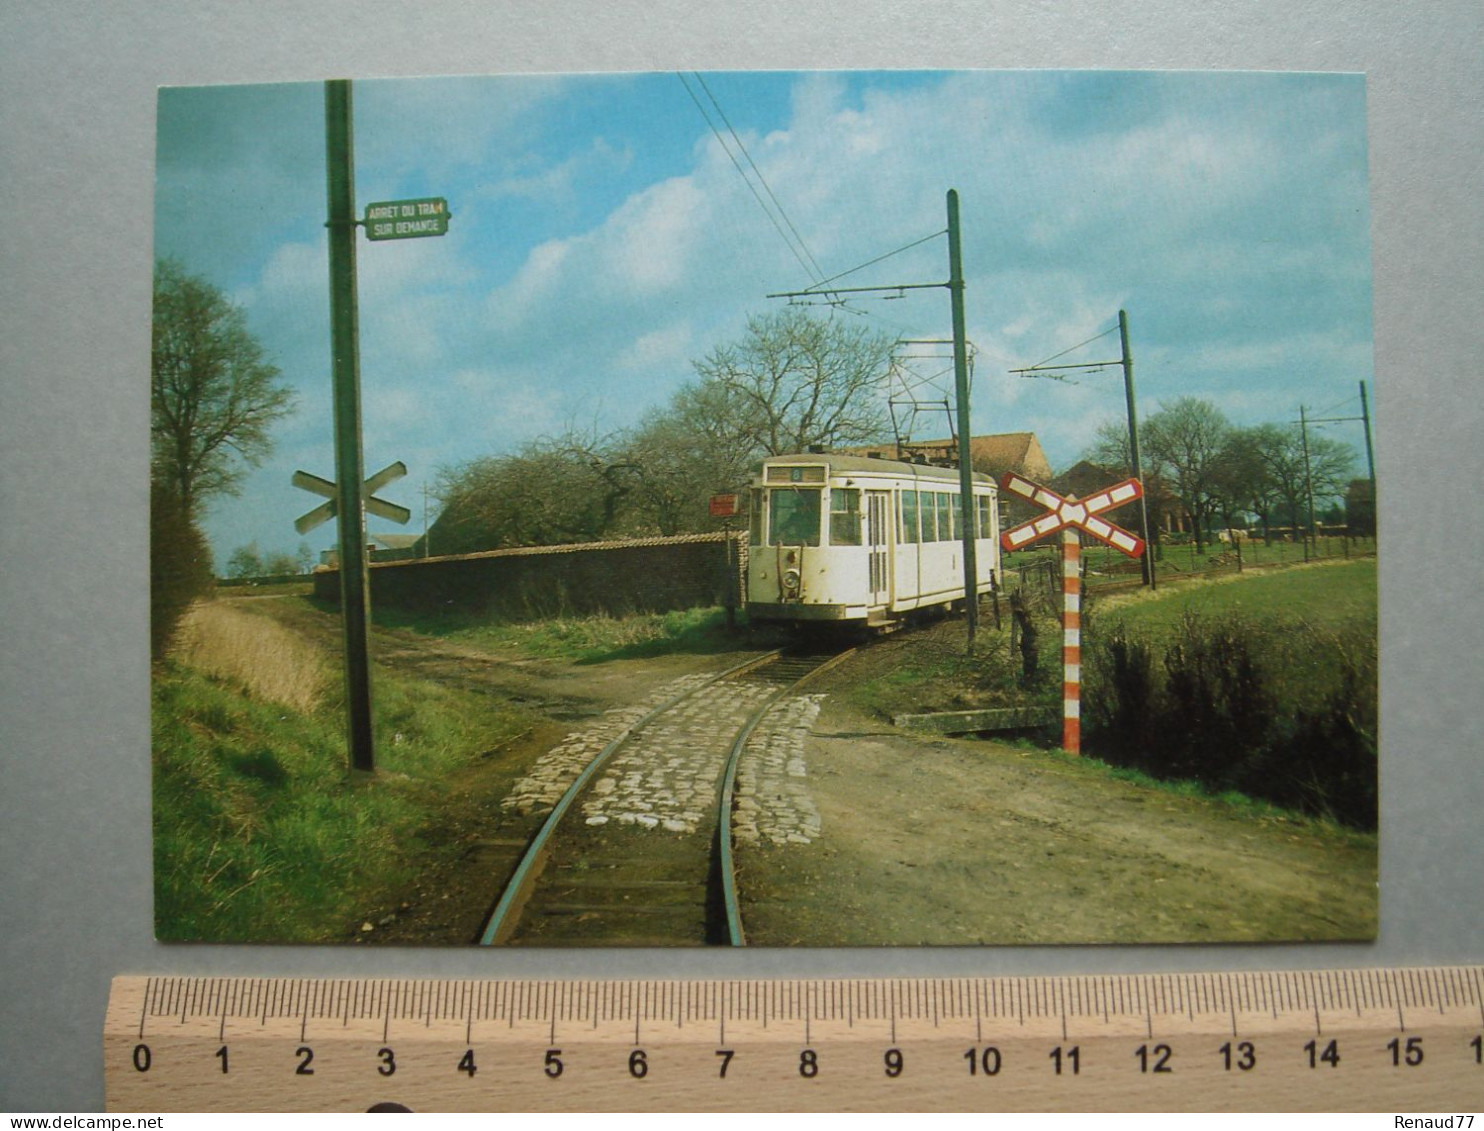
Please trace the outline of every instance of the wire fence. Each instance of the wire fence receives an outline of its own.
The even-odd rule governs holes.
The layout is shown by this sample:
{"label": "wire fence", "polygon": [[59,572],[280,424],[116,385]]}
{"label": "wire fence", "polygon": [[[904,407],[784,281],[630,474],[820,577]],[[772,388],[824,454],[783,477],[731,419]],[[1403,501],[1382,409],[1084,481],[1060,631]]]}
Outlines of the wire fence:
{"label": "wire fence", "polygon": [[[1282,535],[1266,540],[1259,538],[1219,539],[1198,548],[1193,540],[1162,543],[1153,550],[1156,585],[1191,578],[1200,578],[1290,566],[1307,562],[1376,556],[1378,543],[1374,536],[1354,537],[1341,528],[1329,530],[1307,538]],[[1002,565],[1002,587],[1059,593],[1061,586],[1060,546],[1052,544],[1005,556]],[[1103,592],[1143,585],[1143,564],[1109,547],[1083,545],[1081,559],[1084,588]]]}

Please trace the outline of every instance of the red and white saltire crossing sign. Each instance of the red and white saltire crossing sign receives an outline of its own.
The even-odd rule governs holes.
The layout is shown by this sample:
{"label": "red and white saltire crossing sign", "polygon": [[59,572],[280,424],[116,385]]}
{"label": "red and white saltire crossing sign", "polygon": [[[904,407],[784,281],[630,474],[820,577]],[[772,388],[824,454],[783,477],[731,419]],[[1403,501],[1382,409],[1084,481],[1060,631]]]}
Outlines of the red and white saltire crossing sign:
{"label": "red and white saltire crossing sign", "polygon": [[1140,557],[1146,546],[1140,537],[1098,516],[1100,512],[1121,506],[1142,496],[1143,490],[1139,480],[1131,478],[1082,500],[1068,498],[1010,471],[1002,478],[1001,488],[1046,508],[1048,513],[1002,533],[1002,546],[1007,551],[1015,551],[1040,538],[1070,526],[1085,531],[1094,537],[1131,557]]}
{"label": "red and white saltire crossing sign", "polygon": [[1080,685],[1081,651],[1080,643],[1081,549],[1079,529],[1132,557],[1141,556],[1145,548],[1144,540],[1096,515],[1142,496],[1142,484],[1132,478],[1082,500],[1070,499],[1012,472],[1003,476],[1001,488],[1045,507],[1048,513],[1003,533],[1002,546],[1010,552],[1058,530],[1062,531],[1063,605],[1063,750],[1080,755]]}

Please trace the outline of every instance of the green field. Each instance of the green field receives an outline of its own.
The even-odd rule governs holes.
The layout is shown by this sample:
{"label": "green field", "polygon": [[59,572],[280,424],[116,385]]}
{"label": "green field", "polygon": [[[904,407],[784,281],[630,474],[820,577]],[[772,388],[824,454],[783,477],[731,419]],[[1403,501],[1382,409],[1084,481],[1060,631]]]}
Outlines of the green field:
{"label": "green field", "polygon": [[1283,569],[1256,571],[1164,586],[1151,593],[1144,591],[1097,597],[1095,592],[1088,598],[1091,615],[1120,619],[1128,624],[1159,632],[1170,632],[1192,613],[1205,618],[1239,616],[1261,621],[1287,620],[1332,628],[1369,623],[1374,631],[1377,615],[1377,559],[1369,558],[1323,562]]}
{"label": "green field", "polygon": [[1376,560],[1358,559],[1247,573],[1089,601],[1083,636],[1083,749],[1107,761],[1164,779],[1194,781],[1210,792],[1234,791],[1361,829],[1376,828],[1378,666]]}

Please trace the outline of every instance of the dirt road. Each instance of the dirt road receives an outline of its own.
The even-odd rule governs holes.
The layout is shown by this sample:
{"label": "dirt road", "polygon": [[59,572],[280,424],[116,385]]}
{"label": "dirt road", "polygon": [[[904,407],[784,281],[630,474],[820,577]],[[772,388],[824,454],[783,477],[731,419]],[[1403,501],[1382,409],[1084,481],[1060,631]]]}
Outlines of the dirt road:
{"label": "dirt road", "polygon": [[821,837],[809,845],[754,847],[738,854],[749,942],[760,945],[933,945],[1330,940],[1373,938],[1377,919],[1375,839],[1283,819],[1253,817],[1218,802],[1183,797],[1111,779],[1104,770],[1068,759],[987,741],[915,738],[844,708],[834,698],[827,700],[808,743],[807,765],[811,791],[821,817]]}

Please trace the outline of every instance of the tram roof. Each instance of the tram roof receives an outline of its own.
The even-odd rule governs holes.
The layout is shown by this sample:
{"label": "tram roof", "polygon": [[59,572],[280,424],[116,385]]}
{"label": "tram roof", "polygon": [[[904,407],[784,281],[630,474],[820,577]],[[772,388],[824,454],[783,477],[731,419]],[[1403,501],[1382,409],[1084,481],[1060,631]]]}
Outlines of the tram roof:
{"label": "tram roof", "polygon": [[[834,453],[795,453],[767,457],[758,467],[773,466],[826,465],[832,473],[871,473],[947,482],[957,485],[960,480],[959,469],[872,457]],[[975,482],[993,484],[993,478],[975,471],[973,478]]]}

